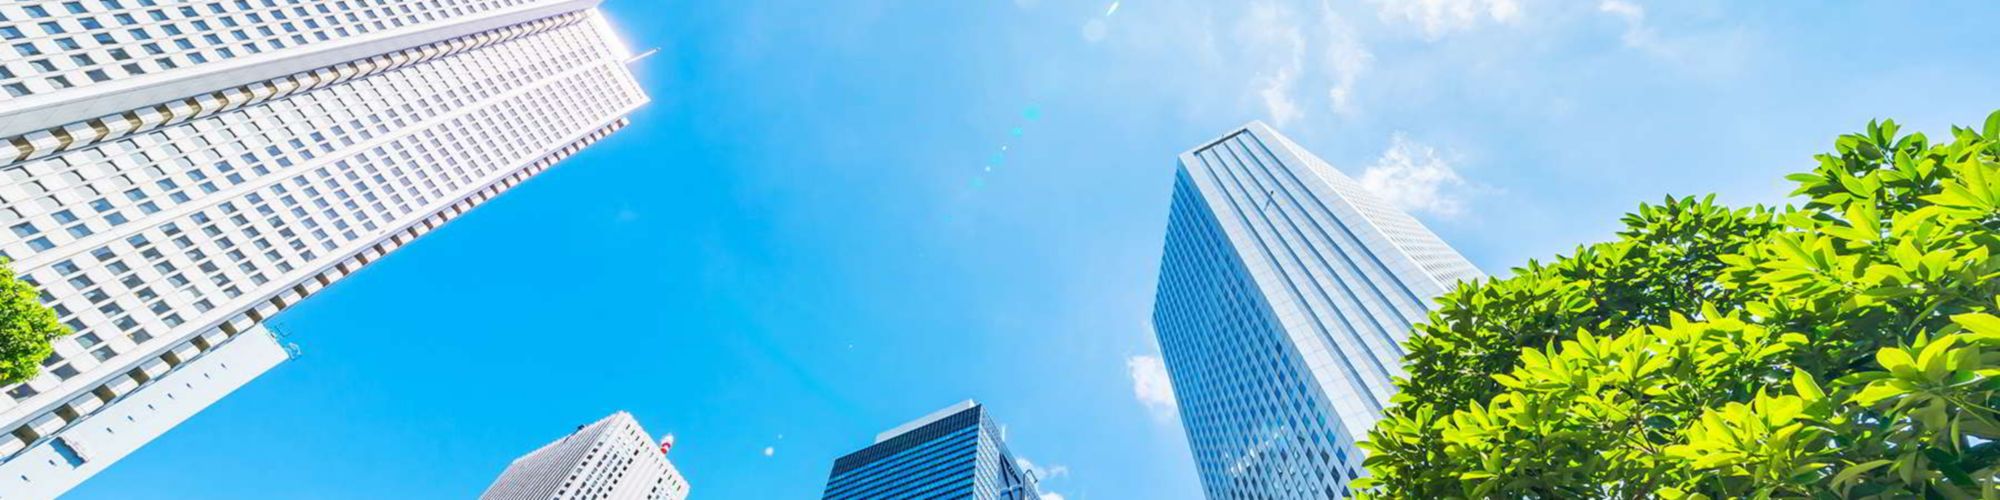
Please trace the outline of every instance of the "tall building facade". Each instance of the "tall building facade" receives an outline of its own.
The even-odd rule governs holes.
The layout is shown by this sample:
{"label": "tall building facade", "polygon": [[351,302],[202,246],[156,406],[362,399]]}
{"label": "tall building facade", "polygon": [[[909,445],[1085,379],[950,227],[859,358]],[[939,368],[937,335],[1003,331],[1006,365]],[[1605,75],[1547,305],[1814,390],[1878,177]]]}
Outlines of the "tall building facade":
{"label": "tall building facade", "polygon": [[674,441],[671,434],[656,445],[634,418],[622,411],[590,424],[581,426],[573,433],[516,459],[481,496],[481,500],[685,500],[688,496],[690,485],[666,456]]}
{"label": "tall building facade", "polygon": [[824,500],[907,499],[1038,500],[1037,480],[1031,471],[1023,469],[1006,447],[998,428],[983,406],[973,401],[964,401],[879,434],[872,445],[837,459],[834,464],[823,496]]}
{"label": "tall building facade", "polygon": [[0,390],[0,500],[55,497],[289,357],[262,322],[623,126],[627,114],[648,100],[626,66],[630,55],[590,0],[8,0],[0,6],[0,147],[0,257],[43,291],[42,298],[75,333],[57,341],[39,377]]}
{"label": "tall building facade", "polygon": [[1357,441],[1365,438],[1395,392],[1390,378],[1402,374],[1403,341],[1414,324],[1424,319],[1432,300],[1460,281],[1481,277],[1479,271],[1425,227],[1265,124],[1254,122],[1180,155],[1152,319],[1207,498],[1335,498],[1347,495],[1347,485],[1363,472]]}

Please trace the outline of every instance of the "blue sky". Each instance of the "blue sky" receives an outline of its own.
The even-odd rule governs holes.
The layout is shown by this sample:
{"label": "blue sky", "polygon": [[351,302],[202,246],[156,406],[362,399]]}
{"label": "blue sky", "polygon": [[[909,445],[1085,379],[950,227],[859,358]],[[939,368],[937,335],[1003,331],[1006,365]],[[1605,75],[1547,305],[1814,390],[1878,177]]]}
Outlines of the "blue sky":
{"label": "blue sky", "polygon": [[1175,155],[1250,119],[1262,119],[1406,207],[1489,273],[1607,237],[1622,212],[1665,194],[1718,193],[1731,204],[1782,201],[1785,173],[1804,170],[1834,136],[1884,116],[1933,133],[1978,121],[2000,104],[2000,66],[1992,51],[1995,2],[1836,2],[1800,12],[1789,3],[1490,0],[1296,2],[1003,0],[931,2],[749,0],[712,2],[608,0],[606,7],[634,47],[663,49],[636,69],[655,100],[622,132],[282,315],[275,322],[305,352],[76,490],[74,498],[472,498],[513,458],[613,410],[628,409],[652,432],[678,435],[674,456],[700,499],[816,498],[833,458],[868,444],[873,434],[967,397],[986,402],[1008,429],[1010,446],[1045,471],[1045,489],[1065,499],[1199,498],[1193,466],[1159,371],[1148,317]]}

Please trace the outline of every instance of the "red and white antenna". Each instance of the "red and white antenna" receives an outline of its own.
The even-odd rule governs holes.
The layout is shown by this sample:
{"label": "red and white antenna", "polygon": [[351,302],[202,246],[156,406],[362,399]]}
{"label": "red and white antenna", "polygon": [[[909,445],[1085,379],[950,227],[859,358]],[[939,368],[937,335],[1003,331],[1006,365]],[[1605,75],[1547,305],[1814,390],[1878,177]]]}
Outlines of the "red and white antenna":
{"label": "red and white antenna", "polygon": [[675,442],[675,436],[672,434],[668,434],[662,438],[659,448],[661,453],[664,455],[672,448]]}

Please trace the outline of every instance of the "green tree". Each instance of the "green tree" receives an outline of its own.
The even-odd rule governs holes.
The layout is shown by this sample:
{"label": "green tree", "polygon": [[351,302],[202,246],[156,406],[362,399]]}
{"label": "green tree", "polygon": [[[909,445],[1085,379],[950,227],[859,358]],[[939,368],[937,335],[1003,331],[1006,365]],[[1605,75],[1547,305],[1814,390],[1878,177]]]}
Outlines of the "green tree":
{"label": "green tree", "polygon": [[1899,135],[1895,122],[1870,123],[1865,133],[1840,136],[1811,172],[1792,175],[1800,207],[1727,209],[1707,199],[1671,198],[1626,216],[1617,241],[1584,246],[1547,264],[1531,262],[1505,278],[1466,283],[1449,293],[1408,342],[1407,372],[1394,405],[1364,443],[1370,476],[1355,485],[1370,496],[1406,498],[1608,498],[1861,497],[2000,498],[2000,278],[2000,113],[1995,111],[1980,130],[1953,127],[1949,143],[1935,144],[1921,134]]}
{"label": "green tree", "polygon": [[0,258],[0,385],[13,384],[33,378],[39,371],[42,362],[53,353],[50,342],[69,333],[69,329],[59,322],[56,313],[39,301],[39,293],[34,286],[19,279],[4,260]]}

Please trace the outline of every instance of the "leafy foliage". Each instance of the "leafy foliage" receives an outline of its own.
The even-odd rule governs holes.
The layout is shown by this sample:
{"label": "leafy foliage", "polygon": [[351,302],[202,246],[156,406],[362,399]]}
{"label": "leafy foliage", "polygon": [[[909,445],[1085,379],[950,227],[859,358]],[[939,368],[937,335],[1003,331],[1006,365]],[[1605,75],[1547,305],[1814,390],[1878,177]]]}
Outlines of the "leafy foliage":
{"label": "leafy foliage", "polygon": [[2000,278],[2000,119],[1995,111],[1980,130],[1954,127],[1950,143],[1934,144],[1921,134],[1899,135],[1895,122],[1870,123],[1865,133],[1840,136],[1811,172],[1791,175],[1801,207],[1726,209],[1707,199],[1671,198],[1628,215],[1617,241],[1586,246],[1547,264],[1531,262],[1508,277],[1464,284],[1445,296],[1408,342],[1408,371],[1394,405],[1364,444],[1370,474],[1356,488],[1379,497],[1468,498],[2000,497]]}
{"label": "leafy foliage", "polygon": [[53,353],[51,342],[55,339],[68,334],[70,330],[59,322],[56,313],[39,301],[39,293],[33,286],[17,278],[4,260],[0,260],[0,385],[13,384],[32,378],[38,373],[41,362]]}

